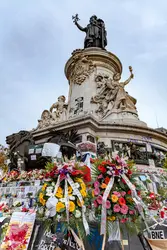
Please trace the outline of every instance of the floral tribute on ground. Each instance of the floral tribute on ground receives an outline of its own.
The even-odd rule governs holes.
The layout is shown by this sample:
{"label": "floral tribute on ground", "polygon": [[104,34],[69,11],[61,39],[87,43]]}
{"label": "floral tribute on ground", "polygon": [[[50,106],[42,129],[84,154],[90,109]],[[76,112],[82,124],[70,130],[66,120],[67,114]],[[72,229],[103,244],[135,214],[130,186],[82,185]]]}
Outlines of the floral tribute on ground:
{"label": "floral tribute on ground", "polygon": [[[53,163],[48,163],[45,170],[21,171],[12,170],[3,179],[2,183],[7,186],[8,184],[23,181],[30,181],[34,184],[36,180],[40,180],[39,192],[35,193],[37,217],[41,221],[51,222],[50,228],[54,225],[59,222],[64,225],[63,227],[69,230],[71,233],[75,231],[78,235],[80,240],[83,239],[92,232],[92,222],[100,227],[100,234],[104,235],[103,240],[103,250],[104,248],[107,235],[109,241],[116,240],[120,240],[120,227],[126,225],[131,228],[142,230],[140,225],[144,222],[147,229],[146,219],[151,217],[148,210],[159,209],[159,218],[164,221],[167,217],[166,206],[162,207],[159,194],[144,192],[143,187],[137,180],[135,170],[133,173],[134,163],[124,159],[116,155],[107,160],[101,159],[91,159],[91,168],[87,167],[84,163],[73,160],[68,160],[64,161],[59,159]],[[27,226],[21,231],[16,230],[20,235],[10,233],[16,225],[10,226],[5,239],[9,242],[11,237],[19,237],[20,241],[26,244],[25,233]],[[9,205],[3,202],[0,207],[0,212],[4,213],[9,210]],[[16,207],[23,204],[17,202]]]}
{"label": "floral tribute on ground", "polygon": [[53,165],[51,166],[49,171],[46,173],[45,178],[46,180],[43,185],[39,192],[38,199],[38,204],[39,208],[44,208],[44,212],[46,217],[52,217],[57,221],[61,221],[66,222],[70,225],[72,221],[82,221],[85,231],[86,235],[89,234],[89,228],[86,216],[86,209],[90,200],[88,196],[87,187],[85,183],[89,183],[91,181],[90,170],[88,167],[81,163],[78,163],[74,161],[69,161],[68,163],[64,163]]}
{"label": "floral tribute on ground", "polygon": [[116,225],[119,230],[119,224],[137,223],[141,214],[144,216],[144,209],[141,203],[140,192],[141,188],[137,183],[131,169],[133,165],[131,162],[128,163],[117,155],[110,160],[94,159],[90,160],[92,164],[91,169],[91,177],[90,174],[90,169],[82,163],[78,163],[74,161],[70,161],[67,163],[58,163],[50,165],[45,176],[45,181],[38,195],[38,211],[43,208],[42,212],[45,216],[54,218],[54,221],[63,221],[75,229],[78,225],[81,221],[86,235],[90,232],[88,223],[94,218],[96,222],[100,225],[100,233],[104,235],[108,234],[110,240],[112,240],[111,233],[108,226]]}
{"label": "floral tribute on ground", "polygon": [[96,159],[92,161],[92,176],[94,180],[92,190],[92,196],[95,214],[95,215],[101,222],[101,234],[106,234],[107,223],[111,222],[130,223],[135,223],[142,211],[144,213],[142,206],[139,201],[140,199],[140,193],[141,187],[137,184],[132,172],[131,169],[132,164],[128,163],[117,155],[111,160],[105,160],[107,161]]}

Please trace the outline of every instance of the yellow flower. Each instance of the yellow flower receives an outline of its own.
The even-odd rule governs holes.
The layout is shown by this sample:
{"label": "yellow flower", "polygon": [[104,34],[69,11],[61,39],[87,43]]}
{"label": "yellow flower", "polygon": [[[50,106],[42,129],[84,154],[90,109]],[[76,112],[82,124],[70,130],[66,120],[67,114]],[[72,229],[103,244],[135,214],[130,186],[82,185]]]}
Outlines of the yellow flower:
{"label": "yellow flower", "polygon": [[77,200],[77,204],[80,208],[84,203],[84,200],[81,205],[81,203],[78,198]]}
{"label": "yellow flower", "polygon": [[74,202],[70,201],[69,204],[69,211],[72,212],[75,210],[75,206]]}
{"label": "yellow flower", "polygon": [[47,186],[47,184],[45,182],[42,188],[42,191],[46,191],[45,190]]}
{"label": "yellow flower", "polygon": [[104,189],[108,186],[104,183],[102,183],[101,188]]}
{"label": "yellow flower", "polygon": [[63,193],[63,189],[60,187],[58,187],[57,192],[59,193]]}
{"label": "yellow flower", "polygon": [[111,221],[115,221],[116,217],[114,216],[110,216],[112,217],[107,217],[107,219]]}
{"label": "yellow flower", "polygon": [[61,209],[65,208],[65,204],[61,203],[63,202],[58,202],[56,206],[56,211],[59,212],[60,212]]}
{"label": "yellow flower", "polygon": [[57,192],[55,196],[59,198],[63,198],[63,193]]}
{"label": "yellow flower", "polygon": [[118,201],[118,197],[115,195],[111,195],[111,198],[112,202],[116,203]]}
{"label": "yellow flower", "polygon": [[92,190],[92,197],[94,197],[94,190]]}
{"label": "yellow flower", "polygon": [[81,189],[80,192],[83,197],[86,197],[87,195],[86,191]]}
{"label": "yellow flower", "polygon": [[79,183],[83,183],[82,179],[80,178],[76,178],[75,181]]}
{"label": "yellow flower", "polygon": [[81,184],[81,188],[84,190],[86,190],[86,186],[84,182],[82,183]]}
{"label": "yellow flower", "polygon": [[39,199],[43,198],[43,193],[40,193],[39,195]]}
{"label": "yellow flower", "polygon": [[68,186],[68,194],[70,195],[72,192],[73,191],[71,186]]}
{"label": "yellow flower", "polygon": [[46,200],[44,199],[43,200],[42,198],[41,203],[43,206],[46,204]]}
{"label": "yellow flower", "polygon": [[40,203],[44,206],[46,203],[46,201],[43,197],[43,193],[40,193],[39,198]]}

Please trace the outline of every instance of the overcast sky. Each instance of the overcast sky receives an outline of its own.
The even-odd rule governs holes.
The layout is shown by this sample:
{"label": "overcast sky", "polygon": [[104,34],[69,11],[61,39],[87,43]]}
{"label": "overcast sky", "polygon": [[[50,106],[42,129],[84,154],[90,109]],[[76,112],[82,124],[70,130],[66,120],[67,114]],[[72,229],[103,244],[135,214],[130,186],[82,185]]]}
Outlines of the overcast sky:
{"label": "overcast sky", "polygon": [[76,0],[0,0],[0,87],[0,143],[5,143],[5,136],[23,129],[28,130],[35,128],[43,110],[48,109],[56,101],[58,96],[62,94],[68,96],[68,83],[64,74],[64,66],[74,49],[83,47],[84,34],[77,29],[71,20],[71,16],[78,13],[80,18],[80,24],[83,26],[88,24],[89,17],[94,14],[105,21],[108,37],[108,44],[107,49],[118,56],[123,65],[123,70],[122,79],[126,79],[129,75],[128,65],[132,65],[134,71],[135,77],[127,88],[128,93],[137,99],[137,107],[140,119],[147,122],[148,126],[155,128],[159,125],[167,128],[167,23],[167,0],[86,0],[82,1]]}

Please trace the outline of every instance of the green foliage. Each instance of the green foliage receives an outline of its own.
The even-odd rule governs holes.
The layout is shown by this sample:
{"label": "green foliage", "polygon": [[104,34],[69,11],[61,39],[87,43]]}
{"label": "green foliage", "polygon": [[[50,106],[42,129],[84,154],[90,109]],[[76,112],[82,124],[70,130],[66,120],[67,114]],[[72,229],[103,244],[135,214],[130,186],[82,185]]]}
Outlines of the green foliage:
{"label": "green foliage", "polygon": [[166,155],[163,166],[164,169],[167,169],[167,155]]}
{"label": "green foliage", "polygon": [[158,190],[158,194],[164,198],[162,199],[167,199],[167,187],[159,187]]}
{"label": "green foliage", "polygon": [[96,165],[94,164],[92,164],[91,171],[91,175],[93,180],[95,180],[97,177],[99,173],[99,172]]}
{"label": "green foliage", "polygon": [[51,171],[54,167],[54,163],[47,162],[46,167],[45,165],[45,169],[48,171]]}
{"label": "green foliage", "polygon": [[99,141],[100,137],[98,136],[95,137],[95,138],[97,142]]}

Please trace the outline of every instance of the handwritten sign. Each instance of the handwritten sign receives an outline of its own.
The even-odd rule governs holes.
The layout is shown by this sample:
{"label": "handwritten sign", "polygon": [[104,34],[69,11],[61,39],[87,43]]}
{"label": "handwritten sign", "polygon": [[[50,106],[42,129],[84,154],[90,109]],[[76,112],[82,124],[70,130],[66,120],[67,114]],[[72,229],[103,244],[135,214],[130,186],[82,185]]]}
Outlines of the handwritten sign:
{"label": "handwritten sign", "polygon": [[164,231],[162,230],[152,230],[151,233],[151,239],[164,239],[165,238],[164,235]]}
{"label": "handwritten sign", "polygon": [[72,235],[68,232],[64,237],[64,234],[60,232],[53,234],[50,232],[45,232],[41,240],[39,245],[38,246],[38,250],[55,250],[55,248],[59,246],[61,248],[65,250],[82,250],[75,241]]}

